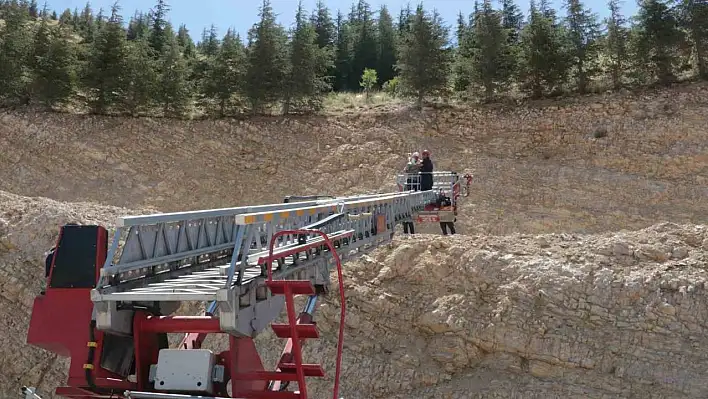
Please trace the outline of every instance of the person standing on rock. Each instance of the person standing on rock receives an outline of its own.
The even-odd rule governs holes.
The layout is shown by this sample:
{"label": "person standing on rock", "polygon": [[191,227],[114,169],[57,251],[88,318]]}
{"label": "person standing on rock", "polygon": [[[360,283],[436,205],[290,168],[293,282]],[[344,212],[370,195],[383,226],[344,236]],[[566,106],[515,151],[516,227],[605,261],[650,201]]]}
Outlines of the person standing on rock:
{"label": "person standing on rock", "polygon": [[420,170],[421,174],[420,179],[421,191],[432,190],[433,186],[433,172],[434,168],[432,160],[430,158],[430,151],[425,149],[422,153],[423,160],[422,161]]}

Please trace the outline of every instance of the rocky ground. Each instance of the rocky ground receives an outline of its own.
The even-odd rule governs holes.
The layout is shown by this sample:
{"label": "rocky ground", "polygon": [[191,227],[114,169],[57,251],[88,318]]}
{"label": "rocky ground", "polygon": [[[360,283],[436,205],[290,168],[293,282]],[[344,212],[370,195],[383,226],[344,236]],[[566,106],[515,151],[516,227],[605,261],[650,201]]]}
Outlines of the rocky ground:
{"label": "rocky ground", "polygon": [[[392,178],[411,149],[431,148],[439,170],[472,171],[476,176],[472,194],[461,208],[459,230],[466,234],[449,238],[429,235],[396,239],[393,245],[346,265],[347,324],[342,393],[343,398],[705,398],[708,392],[702,377],[708,367],[704,329],[708,248],[706,219],[708,188],[708,131],[705,127],[708,87],[695,85],[656,93],[610,95],[524,106],[513,110],[498,108],[427,110],[423,113],[371,114],[307,119],[195,122],[14,113],[0,114],[0,337],[0,397],[14,398],[20,385],[33,385],[46,393],[62,381],[67,362],[24,344],[33,298],[41,287],[43,254],[56,237],[58,225],[69,222],[112,224],[117,216],[154,210],[169,211],[280,201],[284,195],[325,192],[343,194],[393,189]],[[339,312],[336,290],[320,309],[317,321],[325,337],[308,349],[307,358],[324,363],[328,378],[312,383],[316,398],[330,398]],[[264,349],[277,340],[268,332],[257,338]],[[271,364],[281,349],[262,352]]]}
{"label": "rocky ground", "polygon": [[[393,250],[382,249],[345,269],[348,312],[346,366],[343,374],[345,398],[468,398],[472,397],[535,398],[656,398],[705,397],[708,387],[702,377],[708,370],[708,353],[700,349],[706,345],[706,262],[708,258],[708,227],[663,223],[640,231],[595,235],[556,234],[537,236],[518,234],[504,237],[469,236],[452,238],[430,237],[396,241]],[[335,335],[339,313],[336,299],[323,308],[318,324],[330,337]],[[329,359],[329,370],[332,366],[334,340],[312,349],[312,357]],[[325,392],[331,383],[317,386]]]}

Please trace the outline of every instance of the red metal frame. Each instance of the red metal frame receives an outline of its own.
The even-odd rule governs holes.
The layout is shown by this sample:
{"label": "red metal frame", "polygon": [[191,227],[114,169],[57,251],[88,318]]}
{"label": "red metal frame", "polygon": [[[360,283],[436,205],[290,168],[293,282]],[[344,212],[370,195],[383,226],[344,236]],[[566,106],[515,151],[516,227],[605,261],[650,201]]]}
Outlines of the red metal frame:
{"label": "red metal frame", "polygon": [[[35,299],[27,342],[60,355],[71,357],[71,363],[67,386],[57,388],[54,393],[61,397],[80,399],[114,398],[126,390],[155,392],[149,381],[150,366],[157,363],[162,333],[185,333],[180,349],[198,349],[207,335],[221,332],[218,318],[211,316],[154,316],[143,311],[136,311],[133,320],[134,358],[136,382],[131,382],[100,367],[105,334],[97,329],[93,331],[95,345],[91,373],[94,386],[88,383],[85,363],[90,350],[88,346],[93,304],[90,298],[90,288],[76,288],[64,289],[52,288],[48,285],[45,293]],[[229,397],[227,386],[231,381],[231,396],[250,399],[307,398],[305,376],[324,376],[324,372],[318,364],[302,364],[302,339],[317,338],[318,334],[310,314],[303,312],[296,319],[293,296],[300,294],[315,295],[315,289],[309,281],[272,280],[272,262],[267,262],[291,254],[287,251],[274,254],[274,245],[278,237],[288,234],[318,234],[324,241],[296,247],[297,252],[326,244],[336,261],[340,288],[341,314],[334,394],[335,399],[338,395],[343,343],[345,304],[341,261],[332,242],[351,236],[351,232],[332,236],[316,230],[291,230],[278,232],[272,236],[268,257],[260,259],[268,264],[268,286],[275,295],[285,295],[289,324],[272,324],[275,334],[288,339],[275,371],[265,371],[253,338],[229,336],[229,349],[217,355],[217,364],[224,366],[226,379],[223,383],[215,383],[215,396]],[[95,268],[97,278],[106,258],[105,247],[101,242],[106,242],[107,230],[99,226],[98,249]],[[298,381],[299,392],[279,391],[282,381]],[[268,381],[274,381],[273,387],[268,388]],[[61,242],[62,229],[57,244]],[[53,260],[49,280],[53,271]]]}
{"label": "red metal frame", "polygon": [[[278,329],[284,330],[279,336],[284,336],[285,328],[289,327],[289,338],[288,345],[291,346],[292,357],[294,361],[292,365],[296,371],[300,398],[307,398],[307,393],[305,379],[306,371],[314,366],[319,367],[319,365],[306,365],[302,363],[302,349],[299,337],[308,338],[307,328],[302,328],[309,324],[298,324],[295,319],[294,300],[293,295],[298,294],[314,294],[314,288],[309,281],[285,280],[273,280],[272,262],[267,262],[267,284],[275,295],[281,292],[285,294],[288,319],[289,325],[272,325],[274,331],[278,334]],[[340,258],[331,240],[327,234],[318,230],[302,229],[298,230],[283,230],[275,233],[270,240],[268,259],[273,259],[275,242],[280,236],[287,235],[313,234],[321,236],[335,259],[337,270],[340,295],[340,324],[338,340],[335,379],[332,398],[338,399],[339,384],[341,372],[341,363],[343,348],[343,340],[346,310],[346,302],[344,294],[343,276]],[[305,333],[301,337],[300,332]],[[278,367],[283,368],[282,364]]]}
{"label": "red metal frame", "polygon": [[[101,395],[89,394],[85,365],[89,351],[89,330],[93,306],[90,297],[91,288],[52,288],[50,283],[54,273],[54,266],[65,227],[61,226],[58,237],[45,292],[35,298],[27,338],[27,343],[71,359],[66,387],[58,387],[54,393],[65,397],[81,399],[110,397]],[[132,389],[136,386],[115,374],[100,367],[100,356],[94,356],[92,373],[95,382],[107,388],[121,390]],[[97,279],[106,257],[107,230],[99,225],[96,245],[96,277]],[[96,342],[95,353],[101,354],[103,347],[103,332],[97,330],[94,337]]]}
{"label": "red metal frame", "polygon": [[[461,181],[459,180],[453,184],[450,198],[452,202],[452,206],[439,207],[434,203],[427,204],[424,208],[424,212],[431,212],[430,214],[422,215],[418,215],[415,220],[419,223],[436,223],[440,222],[440,216],[436,212],[445,211],[452,211],[454,215],[458,215],[458,201],[461,196]],[[472,180],[472,175],[466,173],[463,177],[467,188],[465,196],[469,196],[469,190]],[[400,192],[404,191],[404,186],[397,183],[397,187]]]}

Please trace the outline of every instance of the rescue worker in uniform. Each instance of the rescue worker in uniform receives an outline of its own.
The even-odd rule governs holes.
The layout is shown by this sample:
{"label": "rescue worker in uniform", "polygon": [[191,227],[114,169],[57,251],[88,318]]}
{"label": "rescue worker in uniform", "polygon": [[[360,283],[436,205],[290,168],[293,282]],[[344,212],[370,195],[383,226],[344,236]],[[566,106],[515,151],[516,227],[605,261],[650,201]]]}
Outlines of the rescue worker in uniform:
{"label": "rescue worker in uniform", "polygon": [[422,191],[432,190],[433,186],[433,172],[434,168],[432,160],[430,158],[430,150],[425,150],[421,152],[423,157],[420,170],[421,174],[420,179],[421,192]]}

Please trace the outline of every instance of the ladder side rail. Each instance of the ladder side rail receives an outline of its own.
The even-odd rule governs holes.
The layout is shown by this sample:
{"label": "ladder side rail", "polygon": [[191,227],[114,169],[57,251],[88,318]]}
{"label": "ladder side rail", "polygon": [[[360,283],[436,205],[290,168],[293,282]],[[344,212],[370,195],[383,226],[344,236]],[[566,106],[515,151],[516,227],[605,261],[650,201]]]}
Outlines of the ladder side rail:
{"label": "ladder side rail", "polygon": [[[222,247],[215,248],[223,251],[212,260],[216,263],[220,259],[230,255],[231,259],[223,262],[229,264],[223,284],[227,286],[233,283],[235,273],[238,272],[236,285],[241,285],[244,281],[246,271],[257,266],[248,260],[252,258],[253,251],[257,253],[264,249],[260,239],[259,226],[272,229],[275,223],[288,222],[293,228],[301,227],[315,216],[320,220],[337,210],[335,205],[331,205],[301,209],[302,213],[298,215],[297,209],[279,212],[271,212],[269,216],[271,220],[267,223],[250,219],[248,225],[256,225],[244,234],[245,240],[234,256],[235,246],[234,241],[238,234],[229,237],[217,230],[198,229],[196,233],[200,236],[199,242],[204,244],[214,240],[225,241]],[[342,220],[341,226],[351,226],[357,233],[353,240],[353,249],[369,243],[375,238],[370,236],[374,218],[380,211],[376,211],[376,205],[388,205],[392,207],[391,227],[395,228],[396,222],[407,216],[415,209],[421,208],[426,203],[434,199],[434,192],[407,192],[403,193],[386,194],[378,197],[374,200],[361,199],[357,197],[352,201],[345,202],[342,211],[359,217],[356,221]],[[202,263],[203,267],[197,262],[186,266],[184,270],[178,268],[156,276],[138,276],[138,281],[123,287],[127,288],[167,279],[215,265],[211,261]],[[170,255],[164,259],[177,261],[184,259],[186,253]],[[296,238],[292,237],[290,239],[279,243],[281,247],[293,243]],[[102,293],[121,291],[115,287],[111,290],[105,288]],[[227,227],[223,222],[218,224],[220,228],[228,231]],[[241,227],[233,226],[231,232],[237,232]],[[401,203],[406,204],[403,210],[397,210]],[[294,220],[286,220],[291,216],[301,216]],[[189,235],[181,241],[186,245]],[[359,235],[364,242],[358,244]],[[198,254],[187,252],[195,258]],[[213,220],[212,225],[215,229],[217,224]],[[244,222],[247,215],[241,215]],[[200,225],[205,227],[205,222],[201,221]],[[243,261],[237,261],[239,254]],[[251,248],[251,243],[255,243],[255,248]],[[195,236],[195,230],[190,235]],[[370,216],[363,215],[371,212]],[[194,295],[201,295],[196,291]],[[135,250],[140,250],[138,245]],[[149,266],[144,264],[140,266]]]}
{"label": "ladder side rail", "polygon": [[[337,207],[335,203],[327,203],[313,207],[303,207],[294,209],[290,209],[282,212],[272,211],[257,212],[235,215],[236,224],[252,224],[252,223],[283,219],[291,213],[305,212],[320,213],[331,211],[337,212]],[[389,201],[401,196],[410,195],[407,193],[399,193],[389,193],[385,194],[380,197],[371,199],[367,198],[363,199],[356,198],[349,201],[344,202],[345,207],[350,207],[355,205]]]}
{"label": "ladder side rail", "polygon": [[[101,271],[101,277],[112,277],[118,274],[152,267],[163,266],[170,263],[210,254],[228,249],[233,246],[234,231],[237,227],[232,217],[221,217],[214,219],[204,219],[197,221],[184,221],[167,225],[163,222],[154,225],[132,226],[128,229],[126,242],[117,248],[121,253],[118,261],[109,263],[108,258]],[[121,229],[117,229],[115,238],[120,239]],[[115,256],[115,251],[111,255]]]}
{"label": "ladder side rail", "polygon": [[[238,286],[242,285],[244,280],[246,271],[248,267],[248,261],[250,257],[251,246],[255,241],[257,249],[260,244],[260,235],[257,228],[251,228],[248,236],[246,241],[244,241],[243,246],[244,252],[239,263],[238,272],[235,284]],[[233,275],[230,270],[227,278],[233,280]]]}
{"label": "ladder side rail", "polygon": [[320,204],[323,200],[314,200],[310,201],[269,204],[249,206],[180,212],[147,214],[147,215],[126,216],[118,218],[116,226],[123,227],[154,225],[160,223],[173,223],[191,220],[196,220],[238,215],[238,214],[260,212],[291,209],[309,206],[314,206]]}
{"label": "ladder side rail", "polygon": [[[236,268],[237,263],[239,263],[239,255],[244,254],[243,250],[244,250],[243,246],[244,236],[246,235],[246,231],[252,230],[253,229],[244,226],[240,226],[236,229],[237,231],[236,236],[234,239],[234,248],[228,270],[227,275],[226,282],[224,288],[227,288],[231,285]],[[240,257],[245,258],[245,255]]]}
{"label": "ladder side rail", "polygon": [[[207,210],[122,217],[118,219],[113,244],[104,265],[105,270],[97,286],[107,285],[107,278],[115,274],[143,268],[155,266],[174,261],[180,257],[187,258],[221,250],[226,246],[213,248],[204,244],[204,240],[213,239],[218,239],[217,231],[204,232],[209,223],[221,225],[225,233],[229,233],[226,224],[233,226],[231,216],[249,212],[280,211],[308,206],[314,206],[322,204],[327,201],[305,201],[299,202]],[[164,251],[173,257],[159,256],[154,256],[160,241],[164,242]],[[170,240],[165,232],[171,229],[177,229],[176,242],[169,246]],[[146,234],[152,238],[153,244],[146,247],[145,240],[141,236]],[[120,244],[120,235],[127,232],[127,237],[124,243]],[[371,198],[377,198],[379,194],[365,196]],[[146,252],[153,252],[153,256],[148,256]],[[198,225],[195,238],[195,224]],[[120,259],[115,259],[120,252]]]}

